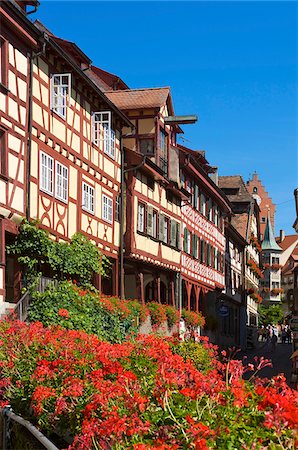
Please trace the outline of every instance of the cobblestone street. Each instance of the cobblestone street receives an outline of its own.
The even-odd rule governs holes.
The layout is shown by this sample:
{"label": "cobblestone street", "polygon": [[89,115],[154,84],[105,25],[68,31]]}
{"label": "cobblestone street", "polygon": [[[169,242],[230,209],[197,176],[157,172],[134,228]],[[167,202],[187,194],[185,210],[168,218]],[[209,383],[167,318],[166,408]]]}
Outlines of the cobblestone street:
{"label": "cobblestone street", "polygon": [[[258,342],[258,347],[255,349],[250,349],[245,352],[241,352],[238,357],[242,359],[245,356],[247,356],[247,362],[252,362],[255,356],[259,358],[262,356],[266,358],[271,360],[273,367],[266,367],[259,372],[258,376],[262,378],[271,378],[282,372],[285,376],[288,384],[290,383],[291,367],[291,362],[290,357],[292,353],[292,344],[287,344],[277,343],[275,351],[265,342]],[[247,378],[251,377],[251,373],[247,373]]]}

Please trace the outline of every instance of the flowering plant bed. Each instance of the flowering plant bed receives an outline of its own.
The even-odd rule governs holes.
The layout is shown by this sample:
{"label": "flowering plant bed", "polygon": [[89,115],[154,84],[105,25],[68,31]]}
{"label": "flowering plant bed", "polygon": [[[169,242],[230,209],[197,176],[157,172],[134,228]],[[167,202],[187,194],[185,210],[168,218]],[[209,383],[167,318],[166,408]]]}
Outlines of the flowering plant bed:
{"label": "flowering plant bed", "polygon": [[14,410],[38,425],[43,432],[50,433],[58,429],[60,434],[71,436],[68,449],[88,450],[92,448],[109,449],[205,449],[214,448],[224,450],[228,448],[259,449],[295,448],[297,444],[298,409],[298,394],[287,387],[282,376],[275,377],[270,382],[258,379],[253,384],[242,379],[243,373],[248,370],[254,372],[269,364],[267,360],[262,360],[246,367],[239,360],[227,360],[223,351],[221,363],[216,357],[215,350],[207,343],[203,345],[191,342],[190,348],[184,343],[151,335],[121,344],[113,344],[101,341],[96,336],[80,331],[67,330],[59,327],[46,328],[37,322],[29,325],[19,322],[1,322],[0,327],[1,350],[0,355],[1,385],[1,406],[11,404]]}
{"label": "flowering plant bed", "polygon": [[283,293],[285,291],[281,288],[275,288],[271,290],[271,294],[275,296],[276,296]]}
{"label": "flowering plant bed", "polygon": [[252,258],[248,259],[247,264],[255,274],[258,278],[264,278],[264,276],[260,268]]}
{"label": "flowering plant bed", "polygon": [[200,327],[204,326],[205,322],[205,320],[201,313],[187,310],[188,309],[183,309],[182,312],[182,317],[184,320],[187,327],[195,327],[193,328],[200,326]]}

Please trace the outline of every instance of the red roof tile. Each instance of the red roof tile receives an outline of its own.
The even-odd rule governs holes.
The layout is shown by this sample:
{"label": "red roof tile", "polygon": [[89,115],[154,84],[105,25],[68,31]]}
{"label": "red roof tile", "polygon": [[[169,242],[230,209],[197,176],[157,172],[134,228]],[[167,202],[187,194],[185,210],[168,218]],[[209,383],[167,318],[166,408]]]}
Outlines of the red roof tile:
{"label": "red roof tile", "polygon": [[163,88],[151,88],[139,89],[121,90],[115,91],[105,92],[105,94],[118,108],[123,110],[136,109],[151,108],[160,107],[166,104],[166,102],[170,93],[170,87],[165,87]]}
{"label": "red roof tile", "polygon": [[280,242],[280,237],[275,238],[275,239],[278,244],[282,249],[284,251],[296,242],[298,242],[298,234],[293,234],[295,235],[289,235],[284,237],[283,241]]}
{"label": "red roof tile", "polygon": [[91,70],[108,86],[107,90],[116,89],[126,90],[128,87],[124,81],[119,77],[118,76],[92,65]]}

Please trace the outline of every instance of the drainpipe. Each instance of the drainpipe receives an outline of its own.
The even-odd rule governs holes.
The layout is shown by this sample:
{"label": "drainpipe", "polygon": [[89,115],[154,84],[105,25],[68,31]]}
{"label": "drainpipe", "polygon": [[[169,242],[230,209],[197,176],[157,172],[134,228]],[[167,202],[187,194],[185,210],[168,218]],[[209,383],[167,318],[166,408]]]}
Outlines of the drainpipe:
{"label": "drainpipe", "polygon": [[124,215],[125,217],[124,210],[124,200],[125,178],[125,173],[126,173],[132,170],[135,170],[143,166],[145,162],[146,156],[144,155],[141,163],[137,166],[127,169],[124,168],[124,153],[123,138],[130,136],[129,134],[122,135],[121,133],[120,138],[120,148],[121,162],[120,160],[121,168],[121,174],[120,197],[120,298],[123,299],[125,298],[124,285]]}
{"label": "drainpipe", "polygon": [[48,39],[46,32],[45,34],[44,32],[42,46],[42,50],[35,54],[32,50],[30,53],[30,68],[29,87],[28,110],[28,126],[27,133],[28,131],[27,146],[27,157],[26,178],[26,219],[30,221],[30,185],[31,163],[31,158],[32,136],[32,117],[33,95],[33,59],[40,55],[45,53],[46,42]]}

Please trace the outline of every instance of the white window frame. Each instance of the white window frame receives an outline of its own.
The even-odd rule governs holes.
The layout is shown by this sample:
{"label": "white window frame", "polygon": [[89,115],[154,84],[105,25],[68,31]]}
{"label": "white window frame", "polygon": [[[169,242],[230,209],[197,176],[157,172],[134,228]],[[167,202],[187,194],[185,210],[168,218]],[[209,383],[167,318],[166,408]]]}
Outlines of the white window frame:
{"label": "white window frame", "polygon": [[111,157],[111,158],[115,159],[116,140],[116,136],[115,132],[111,127],[111,111],[99,111],[97,112],[93,112],[92,117],[92,142],[96,145],[103,149],[104,153]]}
{"label": "white window frame", "polygon": [[144,233],[145,231],[145,204],[141,203],[138,203],[138,210],[137,227],[137,231]]}
{"label": "white window frame", "polygon": [[113,199],[110,197],[104,194],[102,194],[102,219],[107,222],[111,224],[113,221]]}
{"label": "white window frame", "polygon": [[[61,117],[65,119],[66,117],[66,111],[69,103],[69,99],[71,90],[71,73],[62,73],[60,74],[52,74],[51,77],[50,91],[51,95],[50,94],[51,102],[51,110],[53,111]],[[67,80],[66,84],[63,80],[64,76]]]}
{"label": "white window frame", "polygon": [[40,151],[40,180],[39,186],[40,184],[40,190],[50,195],[53,195],[54,191],[54,159],[50,156],[44,152]]}
{"label": "white window frame", "polygon": [[[62,164],[58,161],[56,161],[56,166],[55,193],[55,197],[60,200],[67,203],[68,199],[68,168]],[[61,173],[59,173],[59,168],[61,168]]]}
{"label": "white window frame", "polygon": [[95,190],[92,186],[85,182],[83,182],[82,185],[82,209],[87,212],[94,214],[95,212],[94,208],[95,202]]}

